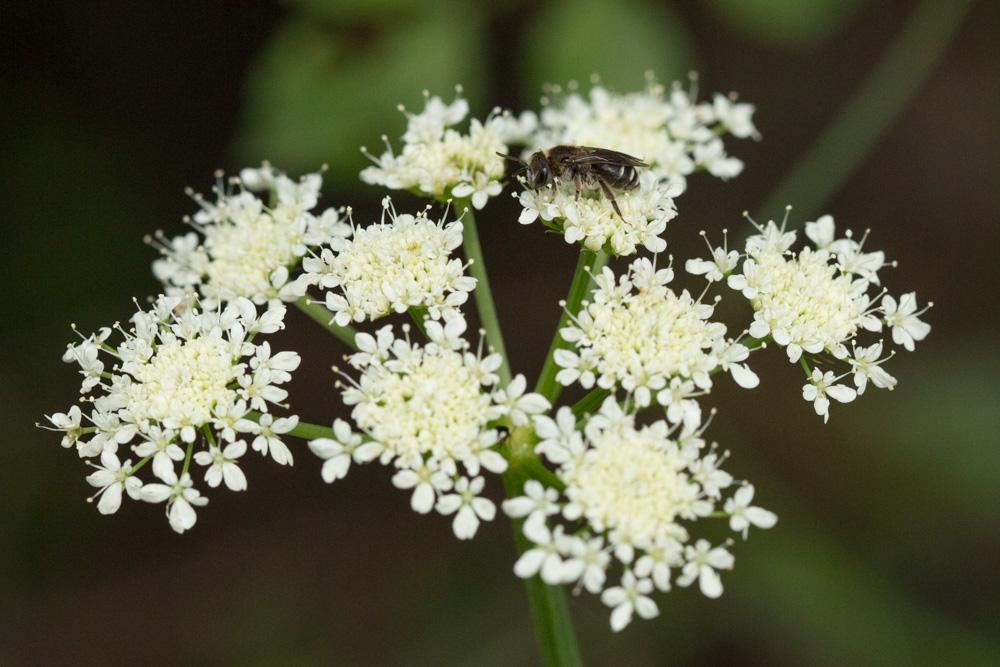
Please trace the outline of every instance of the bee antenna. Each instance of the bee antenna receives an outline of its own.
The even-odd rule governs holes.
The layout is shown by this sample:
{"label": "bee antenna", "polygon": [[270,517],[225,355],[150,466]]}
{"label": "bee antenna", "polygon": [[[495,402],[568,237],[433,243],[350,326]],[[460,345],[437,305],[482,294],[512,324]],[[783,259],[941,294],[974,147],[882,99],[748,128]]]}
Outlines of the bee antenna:
{"label": "bee antenna", "polygon": [[500,157],[515,162],[520,165],[526,168],[528,165],[524,160],[518,157],[511,155],[498,152],[496,154]]}

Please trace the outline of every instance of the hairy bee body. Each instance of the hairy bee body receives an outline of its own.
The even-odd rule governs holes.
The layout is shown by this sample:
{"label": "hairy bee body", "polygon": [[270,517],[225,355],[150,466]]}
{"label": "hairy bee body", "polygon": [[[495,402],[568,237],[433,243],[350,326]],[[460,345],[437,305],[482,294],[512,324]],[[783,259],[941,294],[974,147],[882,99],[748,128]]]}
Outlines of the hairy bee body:
{"label": "hairy bee body", "polygon": [[637,187],[639,182],[639,168],[648,167],[643,161],[630,155],[608,149],[583,146],[559,145],[545,151],[536,151],[525,161],[510,155],[499,154],[521,165],[519,171],[524,171],[528,188],[539,189],[559,180],[573,181],[578,198],[583,187],[600,187],[604,195],[610,200],[617,215],[622,218],[613,190],[631,190]]}

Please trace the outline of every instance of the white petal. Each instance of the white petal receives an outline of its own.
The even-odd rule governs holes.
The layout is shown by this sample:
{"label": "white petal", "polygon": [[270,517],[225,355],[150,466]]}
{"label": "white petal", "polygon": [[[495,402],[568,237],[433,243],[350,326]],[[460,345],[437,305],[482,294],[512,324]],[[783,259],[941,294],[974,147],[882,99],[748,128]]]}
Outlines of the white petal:
{"label": "white petal", "polygon": [[617,606],[612,612],[610,618],[610,624],[613,631],[618,632],[625,628],[630,623],[633,612],[633,607],[631,603],[626,602]]}
{"label": "white petal", "polygon": [[222,467],[222,472],[225,483],[228,488],[233,491],[242,491],[247,489],[247,481],[245,475],[239,466],[230,462],[225,462]]}
{"label": "white petal", "polygon": [[524,552],[514,565],[514,574],[520,578],[529,578],[535,575],[541,567],[546,555],[544,550],[535,548]]}
{"label": "white petal", "polygon": [[465,504],[457,513],[453,521],[452,527],[455,534],[459,539],[471,539],[477,531],[479,524],[479,519],[471,507]]}
{"label": "white petal", "polygon": [[102,514],[106,515],[115,513],[120,508],[122,497],[122,489],[121,485],[116,483],[108,487],[102,494],[98,506],[98,511]]}
{"label": "white petal", "polygon": [[721,596],[723,589],[720,577],[712,568],[705,565],[701,565],[699,573],[699,585],[702,593],[709,598],[717,598]]}
{"label": "white petal", "polygon": [[748,365],[744,364],[734,364],[730,366],[730,373],[736,383],[743,388],[751,389],[757,387],[760,381],[756,373],[750,369]]}
{"label": "white petal", "polygon": [[433,487],[427,483],[420,483],[415,487],[411,497],[411,508],[416,512],[423,514],[430,512],[434,505],[435,497],[435,493]]}

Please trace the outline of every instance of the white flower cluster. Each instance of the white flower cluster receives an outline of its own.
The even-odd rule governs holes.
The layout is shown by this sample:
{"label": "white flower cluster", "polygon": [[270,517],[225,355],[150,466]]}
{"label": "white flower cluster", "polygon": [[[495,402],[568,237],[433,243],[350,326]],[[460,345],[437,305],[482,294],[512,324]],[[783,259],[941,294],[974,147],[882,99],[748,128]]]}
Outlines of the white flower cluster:
{"label": "white flower cluster", "polygon": [[654,253],[664,251],[667,243],[659,236],[664,232],[667,222],[678,214],[672,198],[678,193],[675,188],[663,182],[653,172],[640,173],[638,188],[616,192],[615,196],[621,215],[616,212],[611,201],[598,188],[586,188],[578,196],[573,182],[565,180],[539,189],[525,189],[518,195],[522,210],[518,222],[526,225],[540,219],[549,227],[562,233],[567,243],[581,243],[586,248],[597,252],[606,248],[613,254],[621,256],[635,254],[640,246]]}
{"label": "white flower cluster", "polygon": [[401,151],[397,156],[385,136],[386,150],[378,157],[361,150],[376,164],[361,171],[361,180],[370,184],[410,191],[420,196],[428,196],[441,200],[453,197],[462,199],[469,198],[474,208],[482,210],[489,198],[500,195],[506,162],[497,153],[507,153],[507,143],[533,129],[536,119],[531,113],[516,120],[495,108],[483,123],[476,119],[470,121],[468,133],[464,134],[452,128],[468,116],[469,104],[460,95],[449,105],[437,97],[431,97],[425,90],[425,108],[420,114],[411,114],[401,107],[408,120]]}
{"label": "white flower cluster", "polygon": [[588,389],[596,385],[605,389],[619,387],[632,394],[637,407],[649,406],[654,397],[659,404],[668,408],[667,415],[671,423],[683,422],[690,428],[698,427],[702,412],[693,397],[709,392],[712,385],[711,375],[720,370],[730,372],[736,382],[747,389],[757,386],[758,378],[744,362],[751,352],[745,345],[726,337],[726,326],[710,320],[715,306],[698,302],[686,290],[678,294],[666,286],[673,278],[672,268],[657,269],[648,258],[632,261],[627,272],[618,278],[607,267],[597,276],[591,302],[585,302],[571,324],[560,331],[562,338],[573,345],[576,350],[562,349],[555,352],[555,361],[561,368],[555,379],[564,386],[577,382]]}
{"label": "white flower cluster", "polygon": [[599,147],[623,152],[644,160],[659,179],[673,182],[676,195],[686,190],[686,178],[696,171],[704,170],[719,178],[727,179],[742,173],[743,162],[726,154],[722,136],[728,134],[738,138],[756,137],[758,133],[752,121],[754,106],[736,102],[733,96],[715,95],[712,102],[697,102],[696,90],[686,90],[677,82],[667,91],[664,86],[650,79],[645,91],[623,94],[615,93],[600,85],[593,85],[586,98],[577,92],[557,97],[542,110],[538,132],[533,135],[530,148],[543,149],[562,144]]}
{"label": "white flower cluster", "polygon": [[508,463],[496,448],[501,439],[500,426],[526,425],[531,416],[548,410],[550,404],[538,394],[525,393],[526,381],[519,375],[505,388],[497,388],[500,355],[473,352],[463,336],[467,324],[460,316],[442,322],[426,319],[425,328],[429,342],[422,345],[394,336],[391,325],[379,329],[374,336],[363,333],[356,337],[358,352],[348,358],[349,365],[361,373],[357,381],[345,375],[349,384],[343,389],[343,402],[353,407],[351,415],[360,433],[354,433],[345,421],[334,422],[333,437],[316,439],[309,443],[311,450],[325,461],[321,474],[328,483],[347,475],[351,461],[364,464],[376,459],[397,469],[392,482],[398,488],[412,490],[411,508],[418,513],[436,512],[454,516],[452,527],[458,539],[472,539],[482,521],[491,521],[495,515],[494,503],[482,495],[486,481],[481,472],[503,473]]}
{"label": "white flower cluster", "polygon": [[354,229],[352,236],[334,238],[319,255],[304,258],[305,280],[326,290],[325,305],[333,314],[333,321],[342,327],[354,322],[370,321],[394,312],[401,313],[411,308],[424,309],[434,319],[456,314],[476,284],[475,279],[464,274],[465,265],[460,258],[452,257],[452,252],[462,244],[462,221],[445,223],[447,214],[438,221],[429,220],[426,210],[417,214],[397,214],[387,197],[383,202],[383,215],[379,223]]}
{"label": "white flower cluster", "polygon": [[[221,181],[213,188],[216,198],[214,202],[189,191],[202,209],[186,221],[196,230],[169,240],[159,233],[151,241],[164,256],[153,264],[153,273],[165,285],[168,294],[181,295],[196,289],[207,304],[244,297],[260,305],[274,299],[293,301],[304,294],[307,284],[291,276],[307,249],[350,234],[352,228],[343,222],[335,209],[329,208],[318,215],[309,212],[317,205],[322,178],[320,173],[309,174],[296,182],[265,163],[259,169],[243,169],[241,175],[226,184]],[[269,204],[259,198],[254,192],[268,192]]]}
{"label": "white flower cluster", "polygon": [[[724,591],[718,571],[731,569],[735,561],[726,543],[714,547],[704,538],[691,543],[689,523],[721,514],[728,517],[730,528],[746,537],[749,527],[771,528],[778,518],[767,510],[752,506],[753,486],[742,485],[723,503],[723,491],[734,487],[733,477],[719,468],[723,458],[701,438],[701,431],[680,430],[663,420],[637,427],[634,415],[624,411],[610,396],[579,432],[572,410],[562,407],[554,419],[543,415],[533,418],[539,441],[535,450],[555,465],[561,490],[532,479],[524,484],[524,495],[504,501],[503,509],[509,516],[524,519],[522,530],[533,546],[518,559],[513,570],[521,578],[539,575],[548,585],[572,584],[599,596],[612,609],[610,623],[615,632],[627,626],[635,614],[648,619],[659,614],[656,604],[649,595],[655,590],[670,591],[673,572],[678,571],[677,584],[686,587],[697,580],[703,595],[717,598]],[[609,586],[609,576],[621,571],[619,582]]]}
{"label": "white flower cluster", "polygon": [[[248,298],[234,299],[224,308],[202,311],[193,305],[194,297],[160,296],[150,310],[134,313],[129,331],[115,325],[124,339],[115,348],[106,343],[114,330],[109,327],[68,347],[63,361],[79,364],[83,378],[81,392],[94,407],[86,416],[78,405],[48,417],[54,429],[63,432],[62,446],[75,447],[81,457],[101,459],[87,481],[97,489],[98,509],[104,515],[118,511],[124,492],[134,499],[166,504],[168,520],[174,531],[183,532],[196,524],[195,508],[209,501],[194,487],[189,470],[191,460],[205,468],[205,481],[213,488],[223,483],[233,491],[246,489],[246,478],[236,463],[247,447],[245,438],[254,437],[251,447],[281,464],[291,464],[293,458],[279,436],[297,426],[297,416],[275,419],[268,413],[255,419],[250,412],[267,413],[270,404],[280,405],[288,394],[280,385],[288,381],[301,360],[295,352],[272,353],[268,342],[254,343],[255,337],[282,329],[285,306],[274,302],[261,314]],[[143,484],[135,474],[148,463],[157,482]],[[139,462],[120,461],[119,448],[127,444]]]}
{"label": "white flower cluster", "polygon": [[[881,332],[884,325],[891,327],[893,342],[912,352],[915,342],[924,339],[931,328],[918,318],[926,309],[918,310],[915,293],[907,293],[897,300],[881,291],[872,296],[872,288],[879,285],[878,271],[886,265],[884,252],[864,252],[864,240],[856,241],[849,232],[842,238],[836,239],[833,217],[827,215],[805,225],[805,233],[815,246],[792,252],[798,234],[770,221],[747,241],[740,271],[731,273],[736,263],[732,250],[714,249],[712,260],[697,260],[687,266],[691,271],[704,274],[711,281],[728,274],[728,286],[742,292],[754,308],[754,320],[748,331],[752,337],[771,340],[785,348],[789,361],[802,363],[809,380],[803,388],[803,398],[813,403],[817,414],[828,420],[830,399],[843,403],[853,401],[871,383],[880,388],[893,389],[897,380],[880,367],[894,352],[883,358],[883,341],[861,346],[856,339],[862,331]],[[849,369],[841,374],[815,367],[833,363],[822,354],[847,364]],[[853,374],[854,388],[836,382]]]}
{"label": "white flower cluster", "polygon": [[641,169],[638,187],[614,193],[622,214],[619,215],[602,191],[595,186],[578,193],[575,184],[566,180],[538,190],[526,189],[518,195],[523,209],[519,222],[526,225],[538,219],[562,233],[568,243],[580,242],[591,251],[606,247],[614,255],[632,255],[641,246],[652,252],[661,252],[667,245],[660,235],[677,212],[673,200],[685,191],[687,176],[701,169],[723,179],[736,176],[743,170],[743,162],[726,154],[721,136],[728,134],[742,138],[758,135],[752,121],[753,105],[735,103],[733,98],[716,94],[712,102],[697,103],[695,91],[685,91],[678,83],[668,92],[652,79],[644,91],[625,94],[613,93],[598,84],[592,87],[586,99],[576,91],[548,103],[542,111],[538,130],[529,138],[527,153],[560,145],[588,146],[620,151],[645,161],[650,167]]}

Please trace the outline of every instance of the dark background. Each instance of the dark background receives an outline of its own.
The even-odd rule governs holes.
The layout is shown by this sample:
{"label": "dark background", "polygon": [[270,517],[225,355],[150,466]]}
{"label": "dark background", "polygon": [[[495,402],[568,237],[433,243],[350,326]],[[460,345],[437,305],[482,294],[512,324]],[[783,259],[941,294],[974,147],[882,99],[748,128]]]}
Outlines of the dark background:
{"label": "dark background", "polygon": [[[870,392],[822,425],[799,395],[802,377],[776,350],[756,361],[763,387],[748,395],[719,382],[712,435],[733,450],[732,473],[756,481],[759,501],[782,517],[777,527],[736,546],[737,568],[717,602],[685,588],[660,597],[661,618],[611,634],[606,611],[592,595],[570,600],[584,656],[593,665],[728,664],[999,664],[1000,658],[997,484],[1000,465],[997,177],[1000,5],[978,3],[759,0],[661,4],[627,1],[457,3],[303,0],[280,5],[261,2],[7,2],[0,12],[5,61],[0,75],[5,296],[0,417],[8,430],[0,476],[0,664],[533,664],[538,660],[521,585],[509,571],[515,555],[504,520],[485,526],[472,544],[455,541],[446,518],[416,516],[380,466],[358,469],[332,487],[321,483],[318,463],[300,443],[292,470],[248,456],[248,493],[215,492],[191,534],[173,535],[158,508],[129,502],[110,519],[82,501],[90,492],[81,460],[32,423],[76,400],[77,375],[59,360],[73,321],[87,331],[130,315],[130,299],[156,292],[142,235],[158,228],[177,234],[194,206],[181,192],[187,184],[206,191],[216,167],[235,169],[268,158],[294,174],[330,163],[325,202],[355,205],[359,221],[370,220],[382,192],[358,183],[359,146],[403,131],[395,103],[417,105],[423,87],[446,96],[462,82],[479,117],[493,105],[535,108],[542,81],[583,80],[594,70],[622,91],[640,87],[646,67],[666,81],[697,68],[703,92],[737,90],[757,107],[763,142],[730,142],[748,170],[732,183],[694,177],[665,236],[680,259],[701,251],[697,229],[737,228],[744,208],[775,216],[791,201],[798,222],[826,211],[857,231],[873,228],[870,243],[901,263],[883,279],[894,295],[915,288],[921,301],[935,300],[932,335],[916,352],[893,359],[896,392]],[[533,376],[541,364],[576,254],[558,238],[516,225],[514,203],[502,196],[479,220],[514,368]],[[296,312],[275,346],[300,350],[305,361],[292,386],[293,405],[308,420],[325,421],[339,408],[328,367],[344,350]]]}

